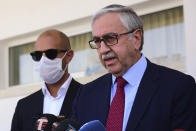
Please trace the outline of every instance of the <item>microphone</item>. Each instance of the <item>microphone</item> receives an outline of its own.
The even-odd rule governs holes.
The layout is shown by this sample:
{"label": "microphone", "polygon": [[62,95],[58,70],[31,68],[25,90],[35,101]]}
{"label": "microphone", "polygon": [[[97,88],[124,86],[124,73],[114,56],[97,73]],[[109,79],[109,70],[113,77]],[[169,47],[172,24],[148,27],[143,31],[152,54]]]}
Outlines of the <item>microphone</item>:
{"label": "microphone", "polygon": [[106,131],[106,130],[103,124],[98,120],[95,120],[91,121],[83,125],[78,131]]}
{"label": "microphone", "polygon": [[36,121],[34,131],[54,131],[55,128],[59,125],[60,121],[61,121],[65,118],[62,116],[56,116],[52,114],[43,114],[41,115],[40,115]]}
{"label": "microphone", "polygon": [[53,130],[56,131],[78,131],[78,130],[81,126],[79,123],[73,120],[69,119],[64,119],[66,120],[61,121],[58,126]]}

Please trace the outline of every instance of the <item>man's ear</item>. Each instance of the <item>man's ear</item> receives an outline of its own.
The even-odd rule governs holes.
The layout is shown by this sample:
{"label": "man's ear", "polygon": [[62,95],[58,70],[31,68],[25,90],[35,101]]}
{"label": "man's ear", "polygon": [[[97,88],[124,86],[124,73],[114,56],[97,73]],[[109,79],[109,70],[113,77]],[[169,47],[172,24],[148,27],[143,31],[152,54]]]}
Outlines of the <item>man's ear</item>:
{"label": "man's ear", "polygon": [[143,30],[138,29],[137,30],[133,32],[132,37],[132,38],[134,41],[134,45],[136,50],[139,50],[141,46],[142,38],[142,34],[143,36],[142,31]]}
{"label": "man's ear", "polygon": [[70,63],[70,62],[72,59],[74,55],[74,51],[73,50],[69,50],[67,53],[66,58],[66,62],[67,64]]}

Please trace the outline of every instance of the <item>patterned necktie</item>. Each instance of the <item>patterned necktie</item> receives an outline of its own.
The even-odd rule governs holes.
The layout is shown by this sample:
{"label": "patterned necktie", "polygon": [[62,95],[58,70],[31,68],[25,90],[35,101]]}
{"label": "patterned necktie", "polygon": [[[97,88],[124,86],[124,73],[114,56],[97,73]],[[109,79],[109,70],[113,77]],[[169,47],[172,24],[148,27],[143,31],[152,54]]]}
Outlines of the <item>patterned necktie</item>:
{"label": "patterned necktie", "polygon": [[127,83],[122,77],[118,77],[117,80],[117,90],[113,99],[110,107],[108,116],[106,126],[107,131],[122,131],[123,123],[124,112],[125,98],[124,87]]}

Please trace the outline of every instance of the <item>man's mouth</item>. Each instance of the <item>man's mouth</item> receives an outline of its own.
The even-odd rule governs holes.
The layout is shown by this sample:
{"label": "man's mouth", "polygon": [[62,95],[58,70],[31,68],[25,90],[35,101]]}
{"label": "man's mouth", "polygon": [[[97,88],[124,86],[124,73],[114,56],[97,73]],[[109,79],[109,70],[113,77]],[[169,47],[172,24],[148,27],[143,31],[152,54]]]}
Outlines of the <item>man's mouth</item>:
{"label": "man's mouth", "polygon": [[110,58],[104,59],[105,65],[108,66],[113,65],[116,60],[116,57],[112,57]]}
{"label": "man's mouth", "polygon": [[111,51],[106,54],[104,54],[103,53],[102,58],[106,66],[110,66],[114,64],[114,63],[117,59],[117,55],[113,52]]}

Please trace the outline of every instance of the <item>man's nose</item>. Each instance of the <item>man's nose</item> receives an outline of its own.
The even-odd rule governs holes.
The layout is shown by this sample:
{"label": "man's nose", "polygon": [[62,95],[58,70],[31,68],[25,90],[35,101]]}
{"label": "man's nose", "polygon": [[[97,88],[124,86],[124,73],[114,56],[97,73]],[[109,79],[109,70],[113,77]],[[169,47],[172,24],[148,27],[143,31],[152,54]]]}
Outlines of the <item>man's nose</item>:
{"label": "man's nose", "polygon": [[45,56],[46,57],[45,51],[44,53],[43,51],[42,56]]}
{"label": "man's nose", "polygon": [[104,54],[105,53],[109,52],[111,49],[110,48],[104,40],[102,42],[101,40],[100,47],[99,49],[98,49],[100,53]]}

